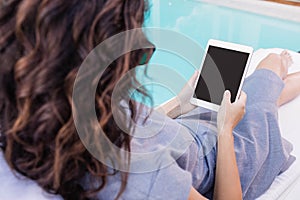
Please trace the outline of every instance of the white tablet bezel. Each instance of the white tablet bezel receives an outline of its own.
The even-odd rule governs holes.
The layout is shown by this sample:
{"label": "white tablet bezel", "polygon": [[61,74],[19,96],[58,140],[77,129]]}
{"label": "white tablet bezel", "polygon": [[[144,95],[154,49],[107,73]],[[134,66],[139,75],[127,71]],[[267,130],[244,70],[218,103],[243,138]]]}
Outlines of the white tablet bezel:
{"label": "white tablet bezel", "polygon": [[[235,98],[235,102],[237,100],[240,95],[243,83],[249,67],[250,62],[253,52],[253,48],[248,46],[237,44],[222,41],[211,39],[210,39],[207,44],[204,56],[202,60],[200,71],[198,75],[197,80],[194,86],[194,93],[198,83],[205,59],[207,55],[208,50],[210,46],[218,47],[241,52],[249,53],[249,55],[243,74],[239,87],[237,95]],[[214,104],[214,103],[199,99],[192,97],[190,101],[193,105],[200,106],[214,111],[218,111],[220,107],[220,105]]]}

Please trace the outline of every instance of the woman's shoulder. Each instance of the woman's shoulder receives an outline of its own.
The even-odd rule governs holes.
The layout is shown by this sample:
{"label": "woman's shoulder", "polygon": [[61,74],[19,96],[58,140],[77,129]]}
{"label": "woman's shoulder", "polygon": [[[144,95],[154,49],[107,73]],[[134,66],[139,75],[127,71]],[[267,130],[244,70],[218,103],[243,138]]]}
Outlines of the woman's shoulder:
{"label": "woman's shoulder", "polygon": [[[129,199],[134,196],[137,199],[187,199],[190,190],[192,186],[192,178],[191,173],[181,167],[177,162],[178,159],[187,153],[190,146],[194,141],[194,139],[187,129],[175,120],[168,117],[143,104],[138,103],[135,105],[139,107],[139,114],[135,120],[134,129],[133,127],[134,132],[130,133],[132,137],[131,141],[130,164],[130,169],[128,175],[127,187],[121,197],[121,199]],[[112,199],[115,197],[111,194],[117,194],[121,186],[121,177],[119,173],[109,177],[105,188],[99,193],[99,197],[105,199]]]}

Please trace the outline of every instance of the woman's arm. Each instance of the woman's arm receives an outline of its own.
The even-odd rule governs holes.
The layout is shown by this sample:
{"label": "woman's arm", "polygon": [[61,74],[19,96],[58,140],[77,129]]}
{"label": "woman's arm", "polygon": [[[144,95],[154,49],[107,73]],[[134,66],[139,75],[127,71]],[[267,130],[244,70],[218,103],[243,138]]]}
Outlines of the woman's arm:
{"label": "woman's arm", "polygon": [[[239,175],[238,169],[237,167],[235,154],[234,149],[234,142],[231,130],[225,130],[219,135],[218,148],[218,152],[216,172],[216,176],[214,194],[214,199],[229,200],[227,199],[234,200],[242,200],[242,192]],[[192,187],[189,196],[189,200],[208,200],[200,194],[197,190]]]}
{"label": "woman's arm", "polygon": [[247,96],[243,91],[238,101],[234,103],[231,103],[231,95],[229,91],[225,91],[223,99],[220,109],[218,113],[218,117],[217,122],[219,135],[218,136],[218,145],[217,158],[216,175],[214,197],[216,199],[229,199],[233,200],[238,199],[242,199],[242,192],[239,174],[236,159],[234,148],[234,138],[232,132],[235,127],[243,117],[245,113],[245,109]]}
{"label": "woman's arm", "polygon": [[173,98],[156,108],[156,112],[157,111],[166,115],[171,118],[176,118],[182,114],[183,114],[181,110],[181,109],[178,96],[177,96]]}
{"label": "woman's arm", "polygon": [[[238,200],[242,199],[242,192],[239,174],[236,159],[234,148],[234,138],[232,132],[234,128],[244,116],[245,112],[246,99],[246,95],[243,91],[238,101],[234,103],[229,102],[231,96],[229,91],[225,91],[223,99],[218,115],[217,123],[218,125],[218,148],[216,170],[216,175],[214,193],[214,199],[218,199],[225,200],[229,199],[232,200]],[[192,187],[189,196],[189,200],[201,200],[206,199],[201,195],[197,191]]]}
{"label": "woman's arm", "polygon": [[192,187],[190,191],[190,192],[188,200],[207,200],[207,198],[206,198],[199,193],[196,189]]}
{"label": "woman's arm", "polygon": [[214,195],[214,199],[225,199],[238,200],[242,199],[242,191],[241,187],[239,174],[237,166],[234,148],[234,139],[232,135],[232,130],[226,130],[224,129],[218,137],[218,151],[217,158],[216,175]]}

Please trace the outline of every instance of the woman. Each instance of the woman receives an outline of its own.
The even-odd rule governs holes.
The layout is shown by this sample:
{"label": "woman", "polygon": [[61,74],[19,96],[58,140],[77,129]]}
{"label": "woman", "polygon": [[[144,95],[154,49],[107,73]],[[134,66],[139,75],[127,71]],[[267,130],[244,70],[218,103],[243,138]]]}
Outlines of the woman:
{"label": "woman", "polygon": [[[249,198],[259,195],[288,164],[289,156],[287,145],[282,143],[276,119],[277,101],[282,104],[294,98],[300,87],[293,84],[300,79],[298,74],[286,76],[287,68],[291,62],[288,54],[284,52],[280,55],[270,55],[260,64],[259,68],[267,68],[258,70],[245,84],[244,90],[248,95],[248,101],[246,106],[246,96],[243,92],[238,102],[231,104],[229,91],[225,93],[221,108],[216,119],[215,113],[204,111],[199,108],[190,112],[190,104],[183,109],[187,114],[182,116],[175,121],[156,112],[156,117],[167,120],[167,127],[161,131],[164,136],[156,143],[148,143],[148,145],[158,145],[178,127],[185,127],[193,137],[192,143],[184,154],[175,162],[162,169],[142,174],[127,173],[114,170],[94,158],[85,147],[79,137],[74,123],[72,107],[73,103],[72,98],[73,86],[79,67],[90,51],[107,38],[126,30],[142,27],[147,6],[145,0],[94,0],[88,1],[74,0],[70,1],[52,0],[16,0],[6,1],[2,0],[0,15],[0,53],[1,62],[0,85],[1,147],[7,162],[12,169],[36,182],[49,193],[58,194],[67,199],[205,199],[203,195],[210,197],[213,190],[215,199],[232,199]],[[154,49],[149,48],[130,52],[119,58],[106,69],[97,89],[95,100],[98,121],[109,140],[117,146],[128,151],[141,148],[140,143],[117,127],[112,115],[111,96],[115,85],[126,72],[138,65],[143,58],[149,59]],[[206,146],[201,143],[202,132],[193,133],[193,126],[204,121],[207,113],[218,124],[218,148],[213,147],[204,158],[198,153]],[[130,102],[129,107],[132,115],[140,119],[141,109],[135,109],[136,103]],[[173,117],[183,114],[165,105],[162,110]],[[270,95],[258,96],[253,90],[257,87],[258,81],[261,86],[261,91]],[[245,153],[252,150],[259,145],[259,151],[253,151],[253,157],[245,158]],[[260,139],[270,146],[263,155],[259,155],[264,149]],[[185,91],[179,95],[184,100],[189,98],[189,92]],[[96,132],[89,135],[88,141],[97,140]],[[128,159],[120,157],[117,162],[127,164]],[[137,83],[135,80],[125,87],[135,87]],[[274,165],[273,171],[265,173],[270,165]],[[257,183],[262,185],[260,191],[255,191]],[[281,93],[283,78],[287,84]],[[264,173],[268,175],[267,181],[262,183]],[[273,146],[279,146],[276,152],[271,151]],[[247,110],[245,117],[240,123],[245,111],[245,105]],[[257,122],[256,130],[253,129],[253,122]],[[267,140],[271,133],[274,140]],[[99,151],[99,154],[105,156],[105,152]],[[102,52],[104,57],[110,52]],[[252,174],[244,174],[248,169]],[[267,128],[271,124],[275,128]],[[142,89],[140,93],[147,94]],[[259,111],[259,115],[252,115]],[[216,159],[216,150],[219,155]],[[265,119],[263,124],[260,119]],[[249,166],[255,168],[249,170]],[[260,134],[256,134],[259,129]]]}

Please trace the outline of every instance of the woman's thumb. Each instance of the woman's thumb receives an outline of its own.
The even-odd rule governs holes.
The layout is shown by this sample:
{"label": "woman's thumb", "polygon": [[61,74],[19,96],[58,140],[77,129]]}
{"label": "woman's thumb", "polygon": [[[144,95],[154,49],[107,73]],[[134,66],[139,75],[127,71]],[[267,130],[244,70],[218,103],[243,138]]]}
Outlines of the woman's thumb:
{"label": "woman's thumb", "polygon": [[231,103],[231,94],[229,90],[227,90],[224,92],[223,101],[226,103]]}

